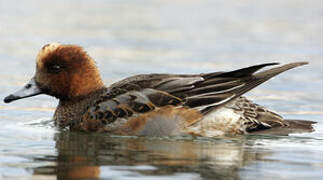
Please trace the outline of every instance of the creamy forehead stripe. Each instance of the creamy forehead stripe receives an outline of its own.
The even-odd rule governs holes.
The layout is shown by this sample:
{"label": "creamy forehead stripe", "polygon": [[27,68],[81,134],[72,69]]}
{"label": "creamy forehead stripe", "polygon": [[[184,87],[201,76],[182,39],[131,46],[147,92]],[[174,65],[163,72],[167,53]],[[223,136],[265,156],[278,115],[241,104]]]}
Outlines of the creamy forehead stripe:
{"label": "creamy forehead stripe", "polygon": [[46,57],[49,53],[57,49],[61,44],[57,43],[50,43],[52,44],[45,45],[39,52],[36,59],[36,63],[40,66],[42,66],[42,59]]}

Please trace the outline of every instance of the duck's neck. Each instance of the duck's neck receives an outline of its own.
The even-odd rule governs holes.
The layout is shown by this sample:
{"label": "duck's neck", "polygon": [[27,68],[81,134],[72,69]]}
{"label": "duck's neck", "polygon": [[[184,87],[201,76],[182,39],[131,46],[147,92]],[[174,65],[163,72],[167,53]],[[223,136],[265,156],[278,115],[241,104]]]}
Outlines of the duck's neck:
{"label": "duck's neck", "polygon": [[68,127],[72,125],[72,126],[79,122],[82,115],[84,114],[88,107],[92,105],[107,89],[106,87],[103,87],[91,93],[86,96],[74,98],[75,99],[64,100],[60,100],[55,112],[54,117],[55,122],[58,126],[63,128]]}

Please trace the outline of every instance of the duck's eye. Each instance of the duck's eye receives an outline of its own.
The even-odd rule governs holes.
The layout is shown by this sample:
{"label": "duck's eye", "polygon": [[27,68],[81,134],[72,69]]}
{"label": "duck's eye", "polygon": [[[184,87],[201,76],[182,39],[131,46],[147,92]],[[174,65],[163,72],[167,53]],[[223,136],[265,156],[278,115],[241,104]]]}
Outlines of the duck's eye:
{"label": "duck's eye", "polygon": [[51,73],[58,73],[62,70],[62,66],[55,64],[54,65],[50,65],[48,68],[48,71]]}

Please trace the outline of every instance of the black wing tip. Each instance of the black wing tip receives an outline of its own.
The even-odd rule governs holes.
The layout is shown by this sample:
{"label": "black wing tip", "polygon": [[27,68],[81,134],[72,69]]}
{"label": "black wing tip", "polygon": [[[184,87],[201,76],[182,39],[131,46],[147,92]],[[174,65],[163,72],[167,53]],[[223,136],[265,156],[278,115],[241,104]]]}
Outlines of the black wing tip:
{"label": "black wing tip", "polygon": [[[239,78],[239,77],[251,75],[255,73],[261,69],[268,66],[274,66],[282,64],[278,62],[271,62],[269,63],[265,63],[251,66],[235,70],[226,72],[215,72],[211,73],[201,74],[202,77],[208,79],[215,77],[232,77]],[[300,61],[298,62],[289,63],[284,65],[282,66],[285,66],[296,67],[308,64],[310,63],[306,61]]]}
{"label": "black wing tip", "polygon": [[[258,70],[265,67],[270,66],[280,65],[282,63],[276,62],[272,62],[270,63],[266,63],[255,65],[245,68],[242,69],[253,68],[259,67],[257,68],[259,68]],[[283,65],[288,65],[295,66],[295,67],[309,64],[309,62],[307,61],[296,61],[298,62],[294,62],[285,64]]]}
{"label": "black wing tip", "polygon": [[[250,66],[242,69],[238,69],[240,70],[254,68],[259,68],[258,70],[265,67],[270,66],[280,65],[282,63],[276,62],[271,62],[269,63],[264,63],[256,65]],[[285,65],[289,65],[300,66],[309,64],[309,62],[307,61],[296,61],[298,62],[294,62],[285,64]]]}
{"label": "black wing tip", "polygon": [[215,76],[222,77],[232,77],[239,78],[244,76],[248,76],[253,74],[263,68],[269,66],[277,65],[281,64],[277,62],[273,62],[271,63],[265,63],[251,66],[247,67],[232,71],[226,72],[217,75]]}
{"label": "black wing tip", "polygon": [[[268,66],[278,65],[281,63],[277,62],[270,62],[272,63],[267,63],[256,65],[254,66],[261,66],[263,67]],[[252,67],[252,66],[251,65],[251,67]]]}
{"label": "black wing tip", "polygon": [[282,63],[275,62],[271,63],[267,63],[253,66],[247,68],[252,68],[256,67],[260,68],[258,70],[268,66],[273,66],[280,65],[283,67],[290,67],[292,68],[305,65],[309,64],[309,62],[305,61],[297,61],[299,62],[295,62],[287,63],[282,65],[280,64]]}
{"label": "black wing tip", "polygon": [[[266,63],[255,65],[254,66],[259,67],[259,66],[263,67],[268,66],[279,65],[282,63],[278,62],[269,62],[271,63]],[[289,64],[302,65],[306,65],[310,63],[307,61],[295,61],[297,62],[286,63]],[[253,66],[249,66],[252,67],[253,67]]]}
{"label": "black wing tip", "polygon": [[261,78],[266,78],[268,79],[281,73],[294,68],[308,64],[308,62],[302,61],[301,62],[297,62],[289,63],[276,67],[266,70],[259,72],[255,74],[253,74],[254,77]]}

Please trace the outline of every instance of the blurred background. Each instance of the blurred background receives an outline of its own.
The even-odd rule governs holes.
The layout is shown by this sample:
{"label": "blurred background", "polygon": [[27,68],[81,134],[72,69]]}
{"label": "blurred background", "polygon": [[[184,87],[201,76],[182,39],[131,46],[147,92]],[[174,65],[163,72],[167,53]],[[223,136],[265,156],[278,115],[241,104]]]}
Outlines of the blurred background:
{"label": "blurred background", "polygon": [[[68,176],[63,162],[73,159],[69,165],[75,165],[74,158],[69,157],[71,150],[79,156],[84,156],[83,165],[97,168],[101,167],[101,178],[116,177],[130,178],[120,172],[136,171],[135,177],[144,178],[169,178],[188,177],[192,179],[211,177],[241,179],[252,179],[257,177],[286,179],[293,178],[323,178],[319,171],[322,167],[323,111],[322,83],[323,53],[323,2],[318,0],[287,0],[281,1],[259,0],[199,0],[90,0],[49,1],[35,0],[0,0],[0,97],[4,97],[21,87],[32,77],[35,70],[35,58],[42,45],[53,42],[81,45],[96,61],[100,69],[104,81],[108,84],[129,76],[141,73],[197,73],[217,71],[226,71],[247,66],[269,62],[286,63],[296,61],[309,61],[309,65],[290,71],[279,76],[250,92],[248,96],[258,103],[274,109],[288,118],[307,119],[319,122],[315,133],[288,138],[276,138],[268,140],[264,137],[226,141],[220,140],[203,140],[178,146],[162,139],[159,143],[176,152],[170,155],[169,150],[144,148],[146,153],[142,153],[142,148],[130,146],[128,140],[117,141],[108,137],[101,137],[102,144],[90,135],[82,141],[78,135],[71,135],[66,132],[61,132],[52,127],[50,120],[58,102],[53,97],[39,96],[18,101],[11,104],[0,103],[0,173],[2,177],[35,178],[38,173],[42,178],[63,177]],[[111,157],[106,150],[123,157],[122,161],[98,161],[97,153],[106,159]],[[172,162],[153,163],[151,158],[156,152]],[[187,164],[177,159],[193,158],[192,154],[176,157],[190,147],[195,157]],[[81,143],[95,144],[93,151],[82,148],[75,149],[73,145]],[[143,160],[132,160],[126,148],[144,156]],[[109,146],[108,150],[105,143],[116,143],[126,151],[119,154],[120,149]],[[154,145],[148,140],[137,140],[144,147]],[[223,152],[206,151],[200,147],[224,149]],[[224,152],[231,154],[228,159],[219,158],[216,153],[224,157]],[[110,164],[123,166],[121,169],[111,169]],[[161,168],[175,164],[177,168]],[[133,165],[139,169],[129,169],[129,165]],[[289,171],[278,171],[287,166]],[[150,176],[157,173],[164,176]],[[90,168],[90,172],[100,172]],[[94,151],[96,155],[88,155]],[[63,175],[57,172],[63,171]]]}
{"label": "blurred background", "polygon": [[10,90],[26,82],[34,74],[35,58],[40,48],[44,45],[51,42],[57,42],[82,45],[97,62],[106,83],[110,83],[128,76],[140,73],[160,72],[177,73],[194,73],[229,70],[246,66],[267,62],[278,62],[285,63],[295,61],[309,61],[310,65],[285,74],[274,81],[267,83],[272,85],[288,79],[290,84],[279,86],[279,90],[283,90],[289,87],[294,83],[312,91],[313,101],[320,97],[320,92],[315,90],[323,75],[319,72],[322,67],[323,27],[321,21],[323,14],[320,0],[303,1],[297,0],[273,2],[269,1],[218,1],[204,0],[200,1],[182,0],[169,1],[159,0],[150,1],[140,0],[134,1],[128,0],[116,1],[112,0],[76,1],[64,1],[60,0],[51,2],[38,0],[24,1],[19,0],[8,1],[0,0],[0,64],[3,69],[0,74],[3,79],[0,84],[6,89],[1,91],[1,95],[8,93],[6,87],[10,86]]}

